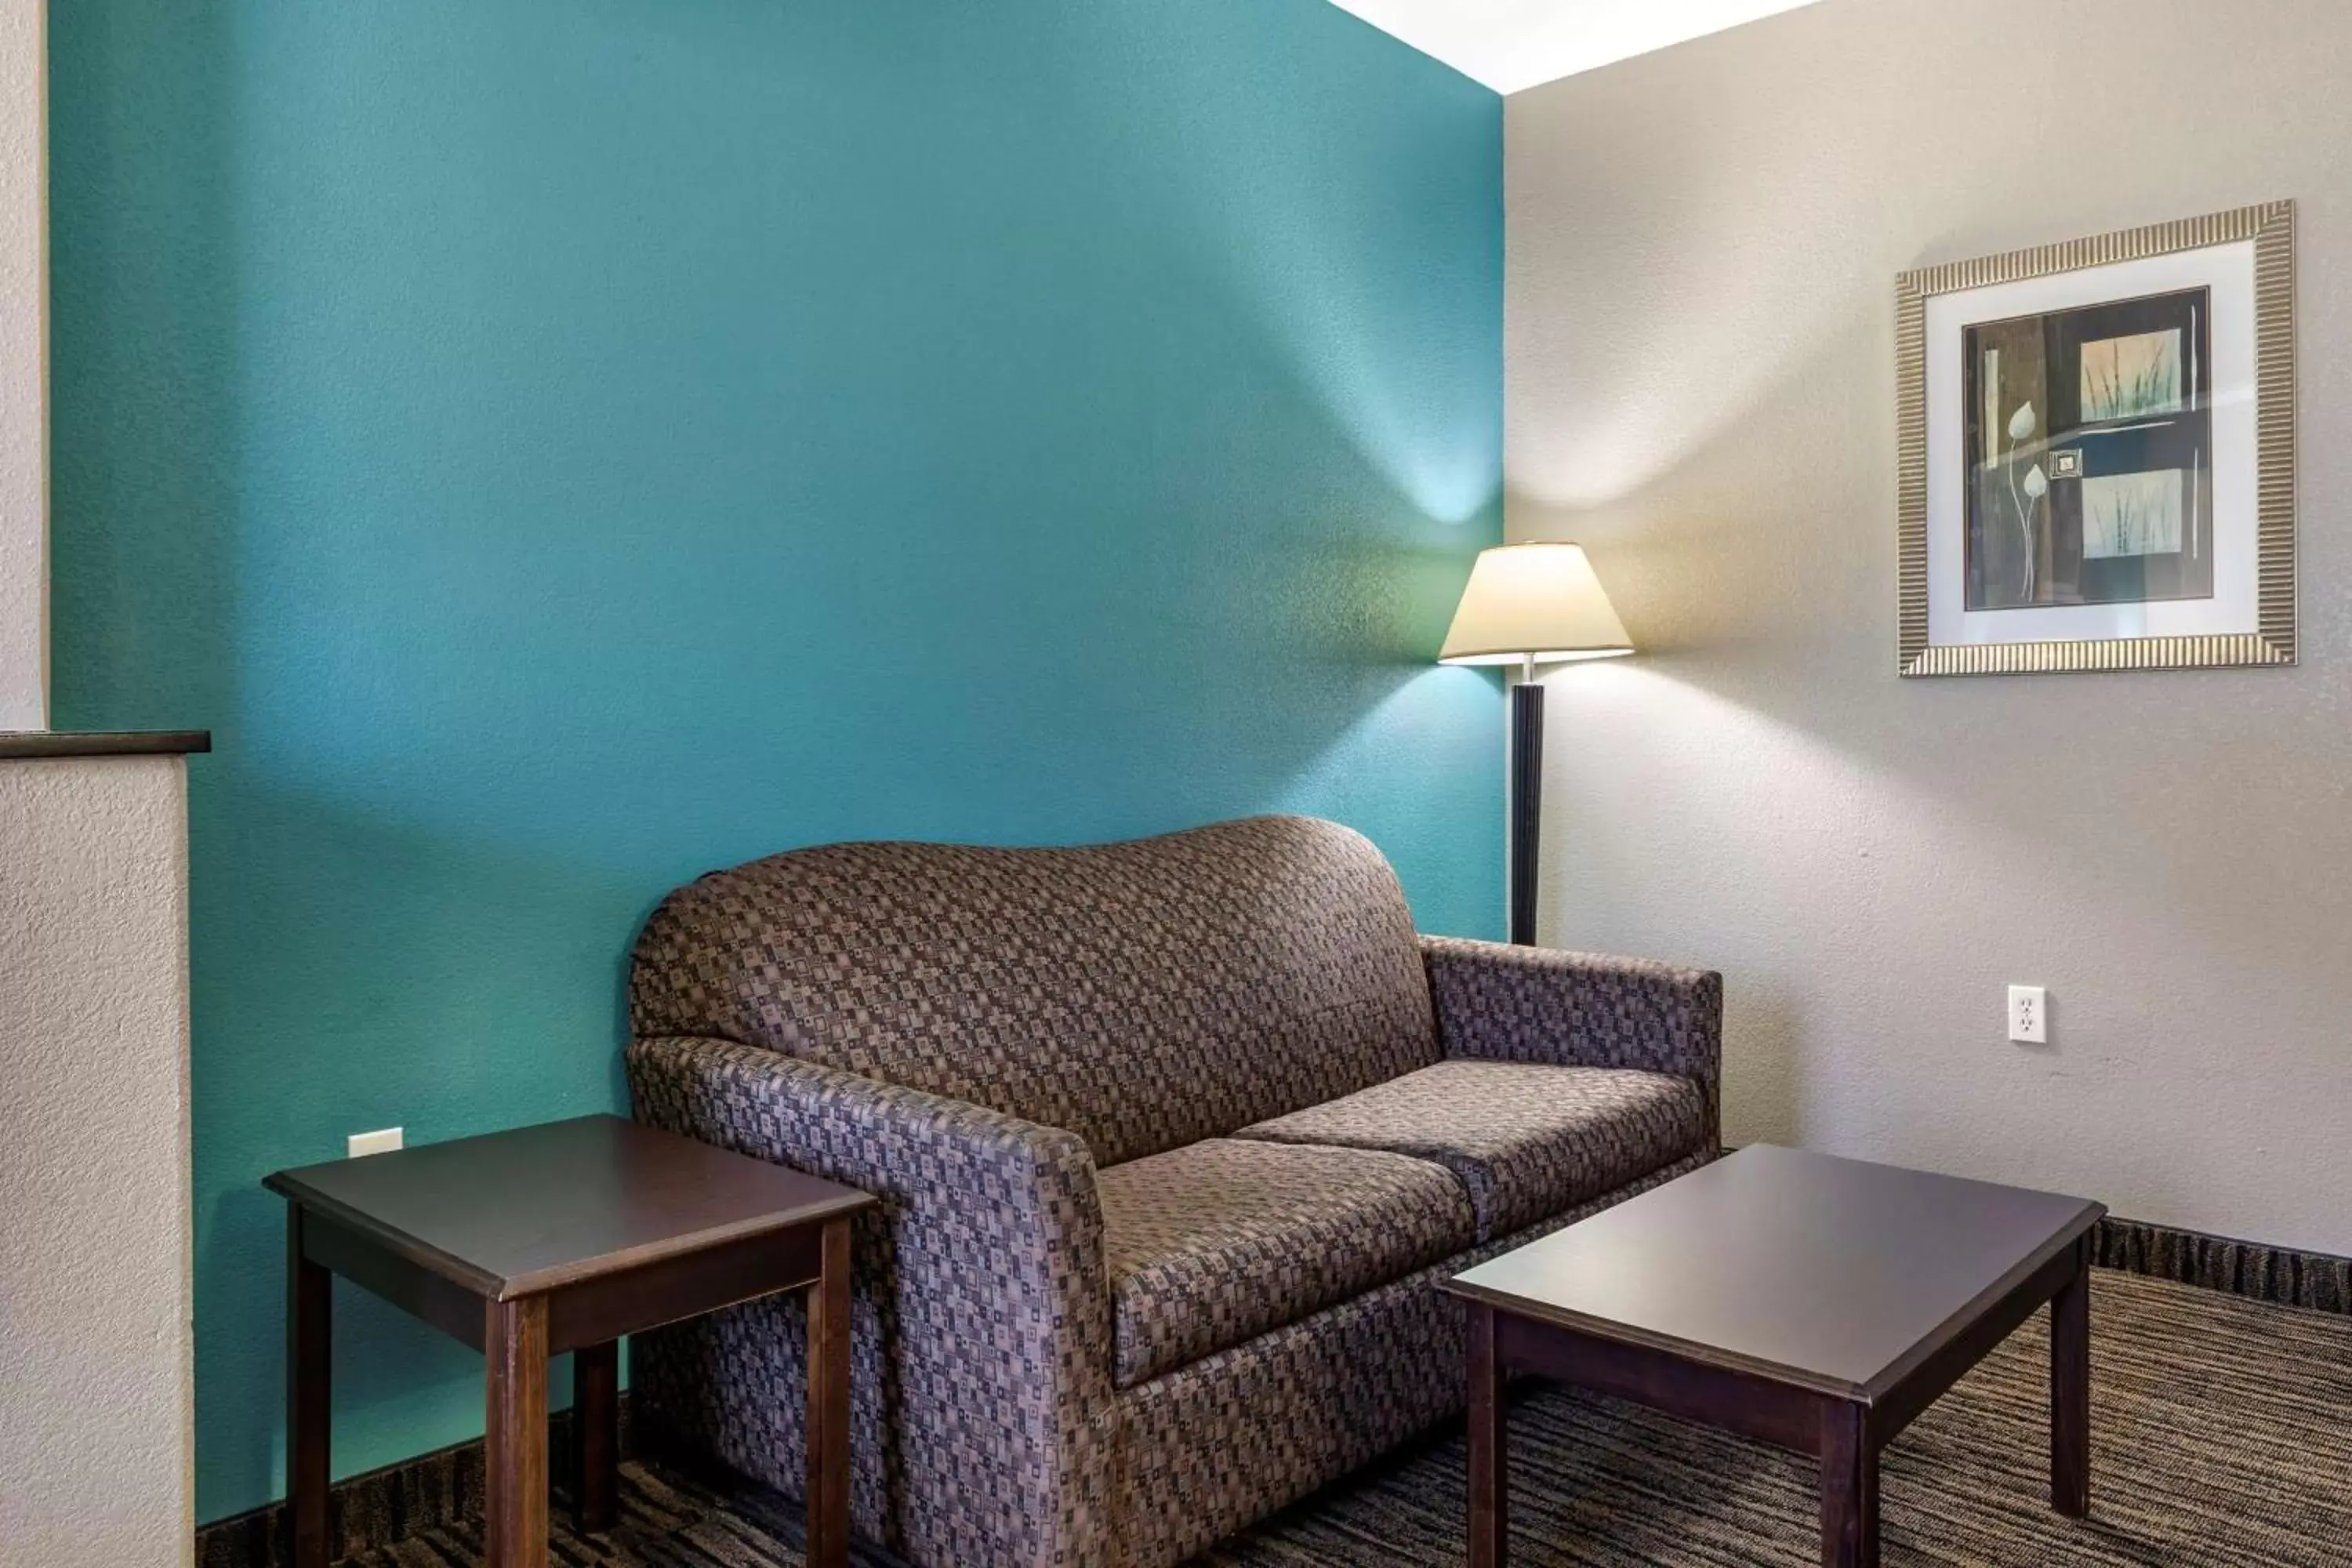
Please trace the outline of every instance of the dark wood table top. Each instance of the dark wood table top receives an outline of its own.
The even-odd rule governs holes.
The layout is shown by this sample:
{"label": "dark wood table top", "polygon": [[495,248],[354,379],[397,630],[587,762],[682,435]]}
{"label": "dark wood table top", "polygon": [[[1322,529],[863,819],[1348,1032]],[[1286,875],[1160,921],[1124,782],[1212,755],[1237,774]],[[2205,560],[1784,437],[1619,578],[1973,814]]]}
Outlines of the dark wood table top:
{"label": "dark wood table top", "polygon": [[1766,1145],[1755,1145],[1454,1277],[1452,1293],[1608,1341],[1675,1352],[1691,1360],[1848,1398],[1876,1399],[2053,1258],[2076,1242],[2106,1211],[2095,1202]]}
{"label": "dark wood table top", "polygon": [[865,1208],[876,1201],[862,1192],[617,1117],[596,1115],[279,1172],[265,1180],[269,1190],[337,1219],[389,1249],[489,1300],[511,1300],[763,1233],[782,1230]]}

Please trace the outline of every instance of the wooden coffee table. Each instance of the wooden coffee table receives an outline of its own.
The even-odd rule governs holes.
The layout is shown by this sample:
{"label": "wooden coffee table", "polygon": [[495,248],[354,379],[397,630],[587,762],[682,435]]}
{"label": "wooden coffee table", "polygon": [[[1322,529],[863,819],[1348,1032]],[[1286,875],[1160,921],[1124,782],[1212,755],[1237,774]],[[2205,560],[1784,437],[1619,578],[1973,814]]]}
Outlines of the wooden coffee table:
{"label": "wooden coffee table", "polygon": [[807,1560],[835,1568],[847,1561],[850,1217],[876,1202],[861,1192],[615,1117],[594,1116],[276,1173],[264,1184],[289,1200],[289,1510],[294,1568],[324,1568],[329,1549],[330,1273],[340,1274],[486,1353],[486,1540],[488,1568],[542,1568],[547,1560],[547,1362],[554,1353],[575,1352],[575,1503],[583,1529],[608,1528],[614,1514],[619,1337],[789,1289],[808,1289]]}
{"label": "wooden coffee table", "polygon": [[1753,1146],[1458,1276],[1444,1288],[1468,1303],[1471,1568],[1503,1568],[1507,1549],[1503,1384],[1511,1373],[1531,1373],[1817,1457],[1821,1466],[1822,1562],[1838,1568],[1868,1568],[1879,1560],[1878,1452],[2042,1304],[2052,1306],[2051,1467],[2053,1508],[2079,1518],[2088,1506],[2088,1236],[2105,1210],[2098,1203],[1769,1146]]}

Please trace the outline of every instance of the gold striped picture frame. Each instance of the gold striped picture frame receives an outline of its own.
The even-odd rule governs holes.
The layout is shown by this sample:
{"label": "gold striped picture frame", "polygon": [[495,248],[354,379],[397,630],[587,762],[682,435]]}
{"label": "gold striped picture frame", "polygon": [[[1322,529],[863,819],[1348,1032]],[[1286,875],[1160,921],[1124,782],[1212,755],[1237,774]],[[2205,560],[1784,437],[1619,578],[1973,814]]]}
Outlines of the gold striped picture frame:
{"label": "gold striped picture frame", "polygon": [[[2202,216],[1907,271],[1897,279],[1898,467],[1898,670],[1905,677],[2294,665],[2296,661],[2294,206],[2291,201],[2275,201]],[[1928,428],[1928,300],[1937,295],[2252,240],[2254,308],[2255,620],[2250,627],[2206,635],[2118,637],[2058,641],[1937,643],[1931,639],[1929,442],[1960,436]]]}

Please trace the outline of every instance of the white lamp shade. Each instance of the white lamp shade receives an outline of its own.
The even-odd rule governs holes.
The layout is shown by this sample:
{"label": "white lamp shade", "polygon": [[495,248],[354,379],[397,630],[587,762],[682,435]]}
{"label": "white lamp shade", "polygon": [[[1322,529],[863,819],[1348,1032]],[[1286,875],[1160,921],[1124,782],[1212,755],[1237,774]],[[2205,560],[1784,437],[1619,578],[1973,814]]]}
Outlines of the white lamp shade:
{"label": "white lamp shade", "polygon": [[1490,548],[1479,554],[1441,653],[1441,664],[1487,665],[1622,657],[1635,650],[1580,544],[1539,542]]}

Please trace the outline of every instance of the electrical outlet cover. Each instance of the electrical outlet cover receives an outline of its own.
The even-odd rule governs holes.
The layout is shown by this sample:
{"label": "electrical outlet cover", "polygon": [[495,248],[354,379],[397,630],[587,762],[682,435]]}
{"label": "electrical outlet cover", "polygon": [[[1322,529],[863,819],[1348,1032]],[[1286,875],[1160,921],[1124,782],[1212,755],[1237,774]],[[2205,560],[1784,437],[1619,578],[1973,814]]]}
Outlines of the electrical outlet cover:
{"label": "electrical outlet cover", "polygon": [[2009,989],[2009,1038],[2015,1043],[2042,1044],[2047,1041],[2046,991],[2041,986],[2011,985]]}
{"label": "electrical outlet cover", "polygon": [[394,1127],[379,1131],[352,1134],[347,1141],[348,1157],[356,1158],[398,1151],[404,1147],[404,1134],[402,1127]]}

